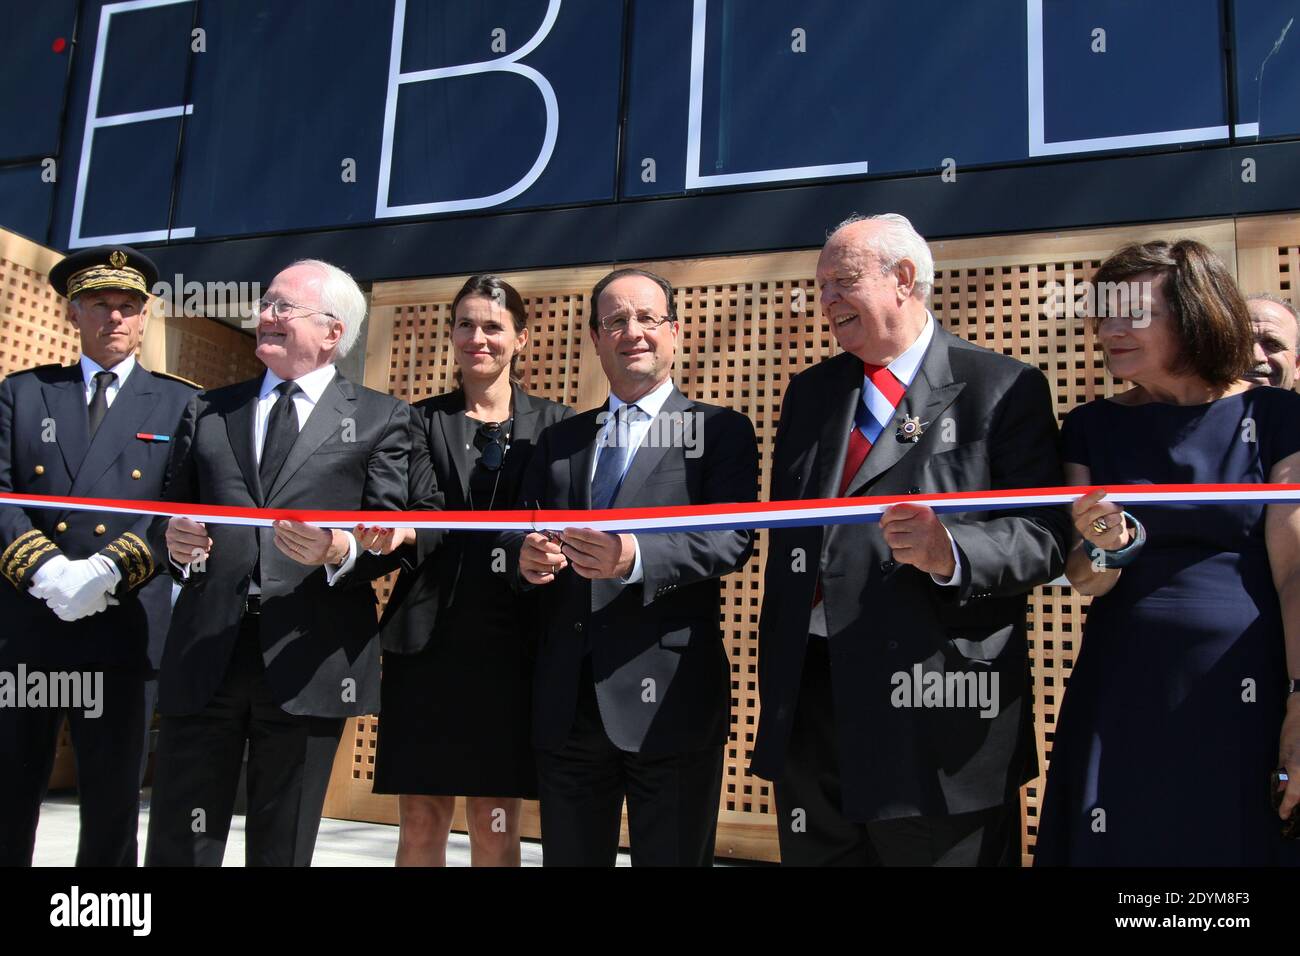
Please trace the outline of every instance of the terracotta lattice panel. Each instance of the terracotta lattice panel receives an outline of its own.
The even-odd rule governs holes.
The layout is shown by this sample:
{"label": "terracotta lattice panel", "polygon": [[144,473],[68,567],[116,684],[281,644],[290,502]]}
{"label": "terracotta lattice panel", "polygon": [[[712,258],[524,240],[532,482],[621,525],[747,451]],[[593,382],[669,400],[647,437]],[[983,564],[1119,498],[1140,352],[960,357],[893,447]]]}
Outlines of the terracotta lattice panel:
{"label": "terracotta lattice panel", "polygon": [[184,317],[170,320],[167,327],[168,350],[167,371],[192,381],[208,389],[246,380],[260,374],[264,368],[254,355],[255,341],[252,335],[218,321],[203,317]]}

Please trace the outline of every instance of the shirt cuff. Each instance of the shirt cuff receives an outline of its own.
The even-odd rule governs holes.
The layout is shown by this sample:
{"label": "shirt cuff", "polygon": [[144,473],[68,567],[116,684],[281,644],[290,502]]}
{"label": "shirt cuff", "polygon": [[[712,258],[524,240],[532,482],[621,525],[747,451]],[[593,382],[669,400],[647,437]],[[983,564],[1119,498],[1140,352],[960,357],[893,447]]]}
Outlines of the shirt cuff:
{"label": "shirt cuff", "polygon": [[324,567],[326,575],[327,584],[332,586],[341,578],[351,571],[357,561],[358,547],[355,536],[350,532],[344,530],[348,543],[348,556],[341,565],[334,567],[327,563]]}
{"label": "shirt cuff", "polygon": [[947,580],[942,579],[937,575],[931,573],[931,578],[937,585],[945,587],[960,586],[962,582],[963,570],[960,554],[951,533],[945,528],[945,532],[948,536],[955,564],[953,575]]}
{"label": "shirt cuff", "polygon": [[642,564],[641,554],[638,541],[636,536],[632,535],[634,546],[634,562],[632,570],[624,580],[625,583],[639,583],[643,581],[644,577],[644,570]]}

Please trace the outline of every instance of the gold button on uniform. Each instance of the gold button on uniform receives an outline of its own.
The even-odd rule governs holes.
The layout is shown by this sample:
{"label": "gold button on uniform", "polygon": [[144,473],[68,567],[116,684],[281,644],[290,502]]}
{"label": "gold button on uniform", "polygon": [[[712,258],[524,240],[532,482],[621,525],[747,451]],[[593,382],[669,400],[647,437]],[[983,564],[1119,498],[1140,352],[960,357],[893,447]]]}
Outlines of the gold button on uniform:
{"label": "gold button on uniform", "polygon": [[131,479],[138,480],[142,478],[142,472],[138,469],[134,469],[131,473]]}
{"label": "gold button on uniform", "polygon": [[66,532],[68,527],[67,523],[64,521],[59,521],[56,526],[56,531],[60,533]]}
{"label": "gold button on uniform", "polygon": [[35,475],[39,476],[43,475],[45,470],[43,465],[36,465],[34,469]]}
{"label": "gold button on uniform", "polygon": [[107,530],[105,525],[99,523],[94,529],[94,534],[98,536],[99,535],[103,535]]}

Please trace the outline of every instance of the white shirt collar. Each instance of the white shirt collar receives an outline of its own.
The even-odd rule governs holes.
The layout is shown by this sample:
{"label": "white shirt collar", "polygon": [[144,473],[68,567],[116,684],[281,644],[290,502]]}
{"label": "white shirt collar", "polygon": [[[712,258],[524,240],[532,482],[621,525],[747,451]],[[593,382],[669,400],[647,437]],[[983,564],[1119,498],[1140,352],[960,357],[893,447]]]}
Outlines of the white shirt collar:
{"label": "white shirt collar", "polygon": [[[634,404],[651,419],[658,415],[663,405],[674,390],[674,384],[670,376],[652,391],[631,404]],[[611,391],[609,395],[609,410],[612,420],[614,415],[623,405],[627,404]]]}
{"label": "white shirt collar", "polygon": [[[84,384],[87,389],[93,388],[95,374],[106,370],[100,365],[83,354],[80,359],[80,364]],[[135,355],[129,355],[109,371],[113,372],[116,376],[115,386],[119,388],[124,385],[126,380],[136,365]]]}
{"label": "white shirt collar", "polygon": [[[334,378],[336,373],[336,367],[331,363],[303,375],[294,381],[313,404],[318,403],[325,389]],[[267,367],[259,394],[259,399],[266,399],[282,381],[286,381]]]}
{"label": "white shirt collar", "polygon": [[914,342],[886,367],[904,387],[909,387],[918,370],[934,334],[935,321],[927,309],[927,318],[922,330]]}

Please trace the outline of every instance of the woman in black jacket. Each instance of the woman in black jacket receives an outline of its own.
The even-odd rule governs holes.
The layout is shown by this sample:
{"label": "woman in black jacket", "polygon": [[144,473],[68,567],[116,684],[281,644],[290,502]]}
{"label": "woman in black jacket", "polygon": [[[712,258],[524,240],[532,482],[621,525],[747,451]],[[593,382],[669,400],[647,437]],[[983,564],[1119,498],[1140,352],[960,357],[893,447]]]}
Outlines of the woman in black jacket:
{"label": "woman in black jacket", "polygon": [[[520,865],[520,799],[536,797],[536,775],[531,740],[532,639],[528,596],[517,596],[508,584],[493,532],[447,532],[402,529],[363,543],[380,548],[403,547],[403,566],[383,618],[382,707],[373,792],[399,794],[401,828],[396,865],[443,865],[456,795],[465,796],[473,865]],[[527,314],[519,292],[496,276],[478,275],[467,281],[451,304],[452,340],[460,388],[414,404],[411,467],[412,501],[421,500],[422,489],[436,488],[444,493],[446,510],[499,510],[516,508],[520,482],[541,430],[574,413],[572,408],[529,395],[519,384],[516,369],[528,341]]]}

